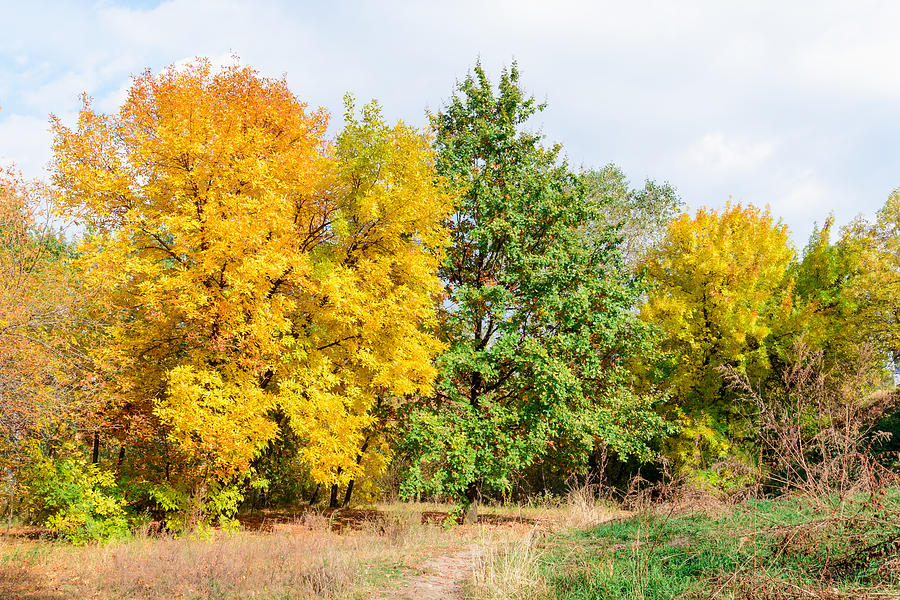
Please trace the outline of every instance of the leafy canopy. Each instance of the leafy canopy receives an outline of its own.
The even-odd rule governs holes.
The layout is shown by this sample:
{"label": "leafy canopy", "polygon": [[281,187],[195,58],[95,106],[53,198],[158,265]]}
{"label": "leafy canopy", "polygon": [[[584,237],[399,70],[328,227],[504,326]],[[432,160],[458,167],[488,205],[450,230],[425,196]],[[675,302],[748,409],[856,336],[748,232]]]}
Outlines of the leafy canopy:
{"label": "leafy canopy", "polygon": [[0,169],[0,469],[18,466],[27,461],[27,451],[32,441],[54,439],[59,432],[86,427],[91,412],[90,375],[79,370],[84,366],[75,338],[76,322],[81,302],[76,293],[76,282],[66,268],[70,250],[59,233],[51,227],[45,211],[51,199],[45,186],[25,182],[10,169]]}
{"label": "leafy canopy", "polygon": [[542,106],[523,93],[516,66],[502,72],[496,93],[479,63],[443,109],[432,116],[438,171],[457,190],[458,200],[449,221],[451,243],[440,272],[446,298],[441,311],[441,335],[448,348],[438,359],[439,377],[436,393],[409,413],[405,448],[411,464],[407,492],[446,493],[474,500],[482,488],[505,491],[511,484],[510,476],[555,448],[561,449],[571,469],[581,464],[598,443],[608,444],[623,454],[642,453],[659,422],[643,400],[628,395],[623,359],[640,350],[647,340],[646,331],[632,310],[640,289],[623,264],[616,230],[609,226],[594,227],[588,235],[587,224],[600,222],[600,202],[587,199],[578,178],[559,157],[559,146],[543,147],[540,135],[528,131],[524,125]]}
{"label": "leafy canopy", "polygon": [[654,285],[642,307],[642,318],[662,329],[664,338],[660,349],[669,355],[668,382],[672,389],[674,407],[683,411],[684,436],[728,445],[722,440],[730,420],[740,417],[740,409],[727,394],[719,367],[727,365],[746,373],[756,385],[769,374],[770,358],[774,350],[773,330],[790,317],[792,309],[791,283],[786,273],[794,258],[786,227],[756,207],[727,204],[722,211],[701,208],[693,217],[685,213],[670,223],[664,239],[643,264],[650,282]]}
{"label": "leafy canopy", "polygon": [[900,283],[900,188],[892,192],[883,207],[879,210],[875,223],[855,223],[848,233],[855,241],[859,251],[859,274],[852,287],[852,299],[861,308],[864,315],[863,324],[872,341],[892,353],[895,364],[900,356]]}
{"label": "leafy canopy", "polygon": [[[386,126],[375,103],[365,108],[359,120],[348,103],[348,125],[333,146],[324,139],[328,117],[323,110],[311,111],[290,92],[285,81],[262,78],[252,69],[235,65],[216,71],[204,60],[136,78],[123,107],[114,116],[97,113],[86,103],[73,130],[55,121],[55,183],[63,198],[63,212],[88,223],[90,234],[82,241],[80,265],[89,281],[103,285],[112,321],[95,353],[111,375],[106,397],[117,416],[115,435],[148,452],[164,455],[133,463],[166,464],[165,477],[200,483],[209,477],[228,478],[243,470],[280,431],[273,414],[280,412],[303,441],[303,457],[314,478],[325,483],[355,475],[357,454],[377,396],[429,392],[435,372],[430,360],[440,346],[430,331],[439,286],[435,273],[446,236],[441,223],[450,202],[436,180],[428,138],[406,125]],[[163,477],[147,466],[145,477]]]}

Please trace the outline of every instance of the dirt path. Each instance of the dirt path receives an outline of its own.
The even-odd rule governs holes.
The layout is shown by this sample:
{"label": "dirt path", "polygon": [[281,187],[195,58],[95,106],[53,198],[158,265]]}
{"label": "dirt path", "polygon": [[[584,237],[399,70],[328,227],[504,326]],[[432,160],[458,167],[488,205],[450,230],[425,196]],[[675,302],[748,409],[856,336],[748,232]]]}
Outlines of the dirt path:
{"label": "dirt path", "polygon": [[459,550],[431,558],[421,565],[419,574],[397,582],[395,589],[382,592],[376,596],[377,600],[462,600],[463,583],[469,578],[476,560],[483,548],[481,544],[473,543]]}

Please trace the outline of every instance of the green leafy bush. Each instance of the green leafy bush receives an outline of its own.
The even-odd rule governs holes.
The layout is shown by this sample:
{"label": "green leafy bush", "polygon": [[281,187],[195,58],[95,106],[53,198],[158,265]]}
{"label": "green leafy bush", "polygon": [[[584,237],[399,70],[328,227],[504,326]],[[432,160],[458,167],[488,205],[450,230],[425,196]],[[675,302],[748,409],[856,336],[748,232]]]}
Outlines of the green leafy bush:
{"label": "green leafy bush", "polygon": [[74,543],[81,544],[94,540],[103,540],[130,535],[130,526],[125,500],[117,486],[113,473],[101,469],[95,464],[90,464],[68,445],[54,458],[45,457],[36,445],[29,450],[29,464],[24,474],[25,505],[34,521],[54,530]]}
{"label": "green leafy bush", "polygon": [[202,481],[190,488],[183,486],[173,486],[165,484],[154,484],[143,486],[140,493],[146,496],[155,506],[155,512],[161,515],[167,530],[176,534],[203,535],[215,525],[223,529],[238,529],[240,524],[236,516],[244,497],[244,491],[258,489],[265,490],[268,485],[268,480],[259,477],[253,472],[248,472],[238,480],[224,483],[213,480]]}

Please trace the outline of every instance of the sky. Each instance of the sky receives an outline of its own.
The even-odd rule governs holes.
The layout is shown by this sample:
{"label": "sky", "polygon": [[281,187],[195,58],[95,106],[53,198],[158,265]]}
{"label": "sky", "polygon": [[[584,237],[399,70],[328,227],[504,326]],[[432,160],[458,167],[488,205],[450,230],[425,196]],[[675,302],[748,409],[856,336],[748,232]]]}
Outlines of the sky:
{"label": "sky", "polygon": [[312,107],[324,106],[334,116],[332,134],[339,128],[343,94],[350,92],[361,102],[378,98],[388,118],[425,127],[427,110],[439,110],[478,59],[495,81],[502,67],[516,60],[526,89],[549,106],[533,122],[550,143],[561,143],[569,163],[581,169],[617,163],[637,187],[647,178],[674,185],[689,208],[720,207],[729,200],[767,207],[788,225],[799,248],[804,245],[813,228],[831,213],[841,225],[860,213],[872,219],[900,179],[900,2],[769,2],[694,2],[512,1],[314,2],[266,0],[0,1],[5,26],[0,45],[0,165],[13,163],[28,177],[44,178],[51,151],[50,112],[72,124],[86,91],[98,111],[116,112],[135,74],[204,56],[222,63],[234,55],[266,76],[285,77],[294,93]]}

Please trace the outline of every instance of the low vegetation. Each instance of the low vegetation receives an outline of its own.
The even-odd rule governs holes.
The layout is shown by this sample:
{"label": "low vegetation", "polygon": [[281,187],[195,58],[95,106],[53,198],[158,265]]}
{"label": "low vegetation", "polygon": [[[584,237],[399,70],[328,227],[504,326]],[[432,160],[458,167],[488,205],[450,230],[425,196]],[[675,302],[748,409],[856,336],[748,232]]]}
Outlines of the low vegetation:
{"label": "low vegetation", "polygon": [[671,504],[654,506],[633,516],[592,527],[551,534],[539,539],[524,538],[503,556],[476,571],[471,598],[529,598],[579,600],[668,600],[677,598],[758,600],[816,598],[841,599],[896,598],[900,593],[900,489],[894,488],[874,496],[857,497],[838,507],[809,498],[785,498],[777,500],[750,500],[731,506],[715,502],[700,506]]}
{"label": "low vegetation", "polygon": [[327,514],[313,510],[296,516],[283,513],[255,515],[247,520],[247,526],[235,531],[211,530],[199,536],[177,537],[151,527],[115,541],[78,547],[61,540],[48,539],[49,531],[29,530],[34,539],[28,539],[29,529],[15,528],[0,546],[0,598],[118,599],[133,598],[159,599],[186,598],[199,600],[227,598],[302,599],[361,598],[389,589],[428,557],[460,547],[479,534],[482,527],[450,528],[442,526],[441,507],[401,504],[370,511],[349,511]]}
{"label": "low vegetation", "polygon": [[567,496],[540,506],[484,506],[479,525],[450,525],[449,505],[399,503],[361,510],[246,515],[240,531],[208,531],[202,536],[176,537],[151,526],[117,541],[79,546],[47,538],[51,531],[13,526],[0,545],[0,592],[6,598],[39,599],[212,598],[310,599],[417,598],[409,582],[421,575],[431,559],[466,552],[467,562],[460,571],[431,573],[461,587],[469,600],[529,599],[544,600],[717,598],[728,599],[880,599],[900,596],[900,487],[883,487],[875,493],[843,499],[798,496],[728,502],[679,487],[677,497],[648,502],[649,495],[636,493],[622,503],[599,498],[597,485],[574,488]]}

